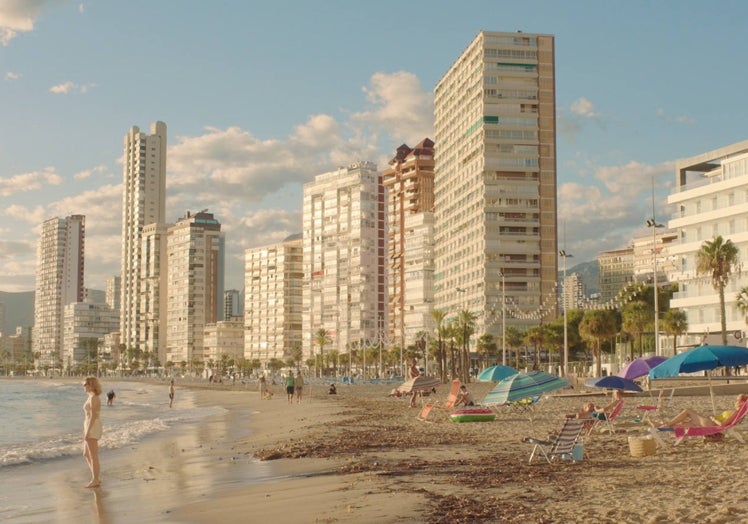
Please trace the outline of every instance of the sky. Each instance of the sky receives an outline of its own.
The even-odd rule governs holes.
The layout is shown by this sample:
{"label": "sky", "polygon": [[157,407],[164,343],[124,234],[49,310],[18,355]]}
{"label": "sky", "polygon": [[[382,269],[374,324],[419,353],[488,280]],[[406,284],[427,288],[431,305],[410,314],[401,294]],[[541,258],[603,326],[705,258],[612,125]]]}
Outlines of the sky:
{"label": "sky", "polygon": [[664,224],[672,212],[665,201],[675,182],[674,161],[748,139],[748,106],[745,102],[748,3],[740,1],[652,1],[463,0],[294,1],[214,0],[147,1],[0,0],[0,291],[15,292],[34,290],[37,240],[44,220],[76,214],[86,215],[85,286],[103,290],[106,279],[120,272],[123,137],[133,125],[146,132],[157,119],[168,125],[167,180],[167,222],[206,208],[219,220],[226,235],[226,288],[242,289],[244,250],[278,242],[301,229],[302,185],[317,175],[359,160],[370,160],[383,170],[400,144],[414,145],[433,134],[433,88],[480,30],[551,34],[555,35],[559,246],[574,256],[566,265],[594,260],[599,251],[627,246],[633,237],[646,234],[645,221],[653,215]]}

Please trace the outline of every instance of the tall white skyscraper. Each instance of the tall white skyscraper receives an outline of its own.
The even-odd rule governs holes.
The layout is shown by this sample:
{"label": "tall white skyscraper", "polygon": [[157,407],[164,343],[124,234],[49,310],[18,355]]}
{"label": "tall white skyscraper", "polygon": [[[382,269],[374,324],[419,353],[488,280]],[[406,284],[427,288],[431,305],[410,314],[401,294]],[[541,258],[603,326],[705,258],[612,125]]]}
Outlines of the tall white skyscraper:
{"label": "tall white skyscraper", "polygon": [[127,348],[139,348],[144,341],[147,318],[142,309],[144,303],[143,234],[145,226],[152,224],[163,224],[165,219],[166,156],[167,136],[166,123],[156,121],[151,126],[151,135],[142,134],[137,126],[132,127],[124,139],[121,280],[121,313],[120,320],[121,342]]}
{"label": "tall white skyscraper", "polygon": [[506,324],[525,327],[556,316],[557,247],[554,37],[550,35],[485,32],[479,33],[435,87],[435,287],[436,306],[455,315],[458,310],[468,310],[477,316],[476,337],[484,333],[500,336],[502,324],[500,314],[486,314],[487,310],[502,312],[502,298],[506,300]]}
{"label": "tall white skyscraper", "polygon": [[38,243],[32,352],[38,356],[36,363],[38,368],[43,367],[60,368],[62,364],[62,353],[65,305],[83,301],[84,293],[85,216],[81,215],[72,215],[65,218],[55,218],[45,221],[42,225],[42,232]]}
{"label": "tall white skyscraper", "polygon": [[303,262],[304,266],[303,317],[303,337],[302,346],[305,359],[320,352],[314,341],[315,335],[321,328],[325,330],[330,341],[324,352],[334,349],[343,354],[360,345],[386,341],[388,334],[387,321],[385,192],[375,164],[363,161],[316,176],[314,181],[303,185]]}
{"label": "tall white skyscraper", "polygon": [[213,214],[203,211],[193,214],[189,212],[168,229],[167,249],[168,285],[166,329],[166,360],[175,364],[190,363],[194,360],[203,361],[203,343],[204,329],[207,324],[216,323],[223,300],[223,254],[224,244],[221,232],[221,224],[214,218]]}

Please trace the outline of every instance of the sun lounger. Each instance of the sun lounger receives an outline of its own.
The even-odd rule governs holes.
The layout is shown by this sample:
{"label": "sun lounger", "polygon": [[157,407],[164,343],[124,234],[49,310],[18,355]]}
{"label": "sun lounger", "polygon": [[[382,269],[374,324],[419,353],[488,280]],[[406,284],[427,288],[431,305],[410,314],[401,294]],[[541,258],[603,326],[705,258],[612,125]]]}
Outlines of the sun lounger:
{"label": "sun lounger", "polygon": [[417,418],[425,422],[433,409],[441,409],[450,410],[453,408],[458,396],[461,383],[459,379],[453,380],[447,399],[442,405],[436,400],[427,403],[423,407]]}
{"label": "sun lounger", "polygon": [[741,442],[745,442],[743,438],[735,428],[744,418],[748,412],[748,401],[744,403],[725,420],[723,424],[710,426],[678,426],[670,428],[664,427],[654,427],[650,429],[650,433],[657,441],[661,445],[665,445],[661,435],[665,432],[672,432],[676,440],[674,445],[678,445],[687,437],[712,437],[718,435],[732,436]]}
{"label": "sun lounger", "polygon": [[549,464],[553,459],[560,457],[567,460],[574,460],[573,450],[581,436],[584,425],[584,420],[573,418],[565,419],[563,426],[556,436],[547,440],[542,440],[531,437],[526,437],[522,441],[534,445],[529,461],[531,463],[537,454],[542,455]]}

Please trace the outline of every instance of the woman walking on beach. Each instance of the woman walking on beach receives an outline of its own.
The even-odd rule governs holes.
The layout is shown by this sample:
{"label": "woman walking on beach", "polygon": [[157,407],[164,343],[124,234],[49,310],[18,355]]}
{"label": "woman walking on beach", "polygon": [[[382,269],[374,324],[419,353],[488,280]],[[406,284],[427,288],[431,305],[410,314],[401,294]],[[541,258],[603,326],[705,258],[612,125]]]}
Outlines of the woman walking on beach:
{"label": "woman walking on beach", "polygon": [[302,374],[300,370],[298,370],[295,380],[295,390],[297,398],[297,403],[300,403],[302,399],[302,391],[304,386],[304,382]]}
{"label": "woman walking on beach", "polygon": [[83,438],[84,436],[83,454],[89,467],[92,476],[91,481],[85,486],[88,488],[95,488],[100,486],[100,467],[98,453],[98,440],[102,435],[102,425],[100,415],[101,402],[99,397],[102,392],[102,387],[99,381],[96,377],[87,377],[83,385],[88,397],[83,407],[84,415]]}
{"label": "woman walking on beach", "polygon": [[292,403],[293,401],[295,386],[295,381],[293,373],[291,370],[289,370],[286,377],[285,382],[286,390],[288,399],[288,403]]}

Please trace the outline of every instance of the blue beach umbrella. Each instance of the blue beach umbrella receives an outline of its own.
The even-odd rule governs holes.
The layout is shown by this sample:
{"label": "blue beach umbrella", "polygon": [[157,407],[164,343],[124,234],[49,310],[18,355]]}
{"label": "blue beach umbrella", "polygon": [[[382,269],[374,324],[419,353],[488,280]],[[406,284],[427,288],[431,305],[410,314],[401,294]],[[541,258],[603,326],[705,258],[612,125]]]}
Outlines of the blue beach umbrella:
{"label": "blue beach umbrella", "polygon": [[545,372],[537,371],[527,373],[520,373],[508,377],[500,381],[488,394],[482,402],[483,405],[502,405],[520,400],[537,396],[568,386],[569,384],[567,380]]}
{"label": "blue beach umbrella", "polygon": [[606,376],[590,379],[585,382],[585,385],[593,387],[639,392],[643,391],[641,387],[634,382],[625,378],[614,375]]}
{"label": "blue beach umbrella", "polygon": [[652,379],[673,377],[683,373],[690,373],[710,370],[720,367],[728,367],[748,365],[748,349],[738,346],[704,345],[689,350],[672,357],[651,369],[648,376]]}
{"label": "blue beach umbrella", "polygon": [[477,381],[482,382],[497,382],[502,380],[519,372],[516,369],[510,366],[500,365],[495,365],[483,370],[477,377]]}

